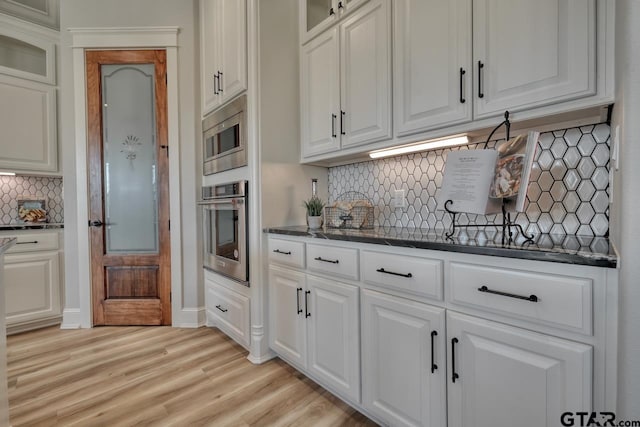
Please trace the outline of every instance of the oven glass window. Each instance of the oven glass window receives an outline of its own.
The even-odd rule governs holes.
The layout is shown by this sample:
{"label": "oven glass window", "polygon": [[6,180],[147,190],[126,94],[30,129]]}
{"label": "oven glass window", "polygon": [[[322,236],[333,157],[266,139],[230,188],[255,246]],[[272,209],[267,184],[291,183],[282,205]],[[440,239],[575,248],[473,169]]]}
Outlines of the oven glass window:
{"label": "oven glass window", "polygon": [[224,153],[240,146],[239,131],[239,125],[235,125],[220,132],[217,136],[217,150],[216,154]]}
{"label": "oven glass window", "polygon": [[208,240],[208,250],[209,254],[233,260],[238,262],[239,256],[238,217],[238,211],[235,209],[219,209],[208,211],[209,228],[211,235]]}

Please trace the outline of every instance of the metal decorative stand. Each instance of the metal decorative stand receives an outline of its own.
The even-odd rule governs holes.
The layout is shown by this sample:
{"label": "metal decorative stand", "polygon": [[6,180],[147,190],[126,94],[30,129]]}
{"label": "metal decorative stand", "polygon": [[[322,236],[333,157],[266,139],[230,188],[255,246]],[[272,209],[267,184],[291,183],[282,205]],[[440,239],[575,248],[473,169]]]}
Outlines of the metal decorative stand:
{"label": "metal decorative stand", "polygon": [[[528,235],[524,230],[521,225],[516,223],[511,220],[511,215],[506,208],[507,202],[503,197],[502,202],[502,225],[484,225],[491,227],[502,228],[502,244],[512,244],[514,233],[513,229],[520,233],[525,239],[523,243],[534,243],[533,235]],[[447,200],[444,205],[444,209],[452,216],[452,220],[451,231],[445,234],[447,239],[451,239],[457,228],[478,227],[478,225],[458,224],[456,222],[456,215],[460,213],[452,210],[448,207],[454,202],[451,200]],[[495,127],[489,135],[484,145],[488,144],[494,134],[500,127],[504,125],[506,129],[506,140],[509,140],[510,136],[510,128],[511,124],[509,120],[509,112],[505,111],[504,116],[505,120]]]}

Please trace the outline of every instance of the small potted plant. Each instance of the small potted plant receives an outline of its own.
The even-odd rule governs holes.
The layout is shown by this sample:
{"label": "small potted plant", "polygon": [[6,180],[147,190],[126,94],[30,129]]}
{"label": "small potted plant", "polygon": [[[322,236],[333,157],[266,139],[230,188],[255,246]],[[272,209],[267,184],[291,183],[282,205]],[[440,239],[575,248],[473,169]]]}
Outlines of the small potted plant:
{"label": "small potted plant", "polygon": [[321,228],[322,224],[322,214],[324,206],[324,202],[315,195],[308,200],[304,202],[305,207],[307,211],[307,220],[309,228],[314,229]]}

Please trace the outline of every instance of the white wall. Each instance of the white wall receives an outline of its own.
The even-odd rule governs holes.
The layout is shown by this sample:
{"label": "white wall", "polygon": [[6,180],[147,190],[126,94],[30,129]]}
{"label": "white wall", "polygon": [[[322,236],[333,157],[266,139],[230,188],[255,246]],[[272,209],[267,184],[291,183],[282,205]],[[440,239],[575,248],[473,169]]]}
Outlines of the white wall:
{"label": "white wall", "polygon": [[[76,195],[78,190],[76,175],[81,159],[76,159],[75,144],[73,59],[71,45],[73,40],[67,28],[176,26],[180,28],[178,36],[178,85],[180,157],[180,188],[170,188],[171,194],[179,194],[181,200],[182,270],[182,295],[174,296],[182,299],[183,312],[173,313],[174,324],[197,326],[199,310],[203,305],[202,292],[198,290],[198,259],[196,201],[196,144],[199,138],[196,134],[200,124],[197,71],[199,66],[197,37],[198,31],[197,0],[62,0],[60,5],[61,23],[61,44],[58,57],[61,64],[59,102],[60,142],[64,172],[66,280],[65,287],[65,321],[69,327],[74,324],[74,316],[81,308],[80,291],[91,286],[81,275],[77,263],[79,246],[77,228],[78,212],[86,212],[86,206],[78,206]],[[180,225],[172,221],[172,228]]]}
{"label": "white wall", "polygon": [[640,262],[640,223],[639,219],[640,205],[639,189],[640,176],[640,93],[640,2],[636,0],[616,0],[616,99],[611,134],[615,136],[617,126],[620,130],[620,168],[614,177],[612,198],[613,202],[610,221],[612,239],[619,250],[621,261],[619,294],[618,379],[618,399],[617,418],[621,420],[640,420]]}

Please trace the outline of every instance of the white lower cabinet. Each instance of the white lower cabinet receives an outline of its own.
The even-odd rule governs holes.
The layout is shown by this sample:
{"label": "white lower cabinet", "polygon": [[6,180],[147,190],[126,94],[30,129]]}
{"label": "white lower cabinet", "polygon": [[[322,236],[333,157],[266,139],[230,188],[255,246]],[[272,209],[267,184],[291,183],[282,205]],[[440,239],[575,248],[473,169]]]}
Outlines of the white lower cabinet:
{"label": "white lower cabinet", "polygon": [[217,327],[237,342],[246,348],[250,346],[250,298],[232,289],[234,285],[231,280],[216,275],[212,273],[205,272],[205,303],[206,309],[207,325]]}
{"label": "white lower cabinet", "polygon": [[592,347],[586,345],[448,311],[447,316],[447,341],[449,346],[448,385],[449,427],[538,427],[559,425],[563,411],[592,411]]}
{"label": "white lower cabinet", "polygon": [[58,251],[52,252],[40,252],[13,254],[5,255],[5,266],[6,320],[8,326],[59,317],[61,313],[60,294],[59,258]]}
{"label": "white lower cabinet", "polygon": [[360,371],[358,287],[284,268],[269,266],[270,347],[289,362],[308,372],[336,392],[356,402],[360,402]]}
{"label": "white lower cabinet", "polygon": [[290,362],[302,368],[306,367],[307,352],[306,341],[306,328],[304,312],[304,301],[300,302],[305,296],[306,283],[305,274],[299,272],[271,266],[269,270],[269,338],[271,348],[281,356]]}
{"label": "white lower cabinet", "polygon": [[362,338],[363,406],[382,420],[393,426],[446,426],[446,394],[445,309],[369,290],[362,290]]}
{"label": "white lower cabinet", "polygon": [[62,321],[62,276],[63,252],[59,250],[61,235],[56,231],[31,231],[25,232],[2,233],[2,237],[13,237],[17,240],[16,244],[7,250],[5,257],[4,279],[5,287],[5,303],[7,332],[11,334],[58,324]]}
{"label": "white lower cabinet", "polygon": [[[269,291],[270,347],[280,356],[379,423],[390,426],[469,427],[554,427],[560,425],[563,412],[615,411],[615,386],[615,367],[616,329],[617,270],[537,261],[510,259],[506,269],[502,258],[347,242],[332,242],[291,238],[287,246],[281,239],[270,239],[270,248],[282,248],[281,252],[306,253],[306,263],[272,256],[269,268]],[[355,261],[361,267],[346,275],[342,267]]]}

